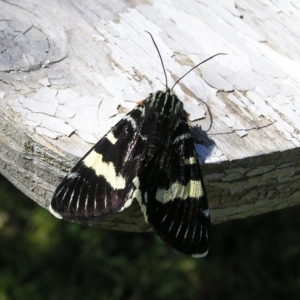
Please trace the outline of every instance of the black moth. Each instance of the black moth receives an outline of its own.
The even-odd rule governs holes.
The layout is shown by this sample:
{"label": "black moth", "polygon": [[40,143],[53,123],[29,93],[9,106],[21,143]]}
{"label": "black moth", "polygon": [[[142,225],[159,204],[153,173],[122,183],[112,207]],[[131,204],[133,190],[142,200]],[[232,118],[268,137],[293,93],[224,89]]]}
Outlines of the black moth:
{"label": "black moth", "polygon": [[151,225],[160,238],[178,251],[197,257],[205,256],[208,252],[210,237],[210,216],[200,167],[187,121],[187,114],[184,110],[183,104],[171,89],[167,87],[166,91],[158,91],[151,94],[142,102],[115,125],[75,166],[56,189],[49,209],[56,217],[71,220],[89,220],[95,218],[101,219],[109,214],[115,214],[130,206],[133,200],[138,200],[146,221]]}

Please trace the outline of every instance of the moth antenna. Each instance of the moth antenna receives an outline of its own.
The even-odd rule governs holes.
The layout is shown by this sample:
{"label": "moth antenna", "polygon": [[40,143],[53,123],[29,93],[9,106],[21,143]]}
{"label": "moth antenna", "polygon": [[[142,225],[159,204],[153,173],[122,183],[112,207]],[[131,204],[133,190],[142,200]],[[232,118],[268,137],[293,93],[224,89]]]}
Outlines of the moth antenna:
{"label": "moth antenna", "polygon": [[146,31],[150,36],[154,44],[159,55],[160,59],[163,69],[165,77],[166,82],[165,86],[166,84],[166,89],[168,89],[168,85],[167,76],[163,61],[159,50],[151,33],[147,31]]}
{"label": "moth antenna", "polygon": [[171,91],[172,91],[174,87],[175,87],[177,83],[187,75],[196,68],[202,64],[215,57],[215,56],[222,55],[228,55],[225,53],[220,53],[216,54],[210,57],[196,65],[182,76],[175,82],[171,89]]}

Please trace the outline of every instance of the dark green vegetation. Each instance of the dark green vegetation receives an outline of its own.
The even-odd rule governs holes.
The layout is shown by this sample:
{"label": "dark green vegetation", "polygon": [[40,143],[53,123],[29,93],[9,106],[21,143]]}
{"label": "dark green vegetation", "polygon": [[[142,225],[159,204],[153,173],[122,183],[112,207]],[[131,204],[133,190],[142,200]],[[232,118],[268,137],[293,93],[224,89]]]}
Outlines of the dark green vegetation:
{"label": "dark green vegetation", "polygon": [[66,299],[78,300],[119,299],[181,299],[244,299],[300,299],[300,207],[295,207],[243,220],[225,223],[213,227],[211,249],[207,258],[197,260],[177,253],[162,242],[153,234],[133,234],[89,228],[55,219],[51,214],[26,197],[0,176],[0,300],[21,299],[51,299],[55,300]]}

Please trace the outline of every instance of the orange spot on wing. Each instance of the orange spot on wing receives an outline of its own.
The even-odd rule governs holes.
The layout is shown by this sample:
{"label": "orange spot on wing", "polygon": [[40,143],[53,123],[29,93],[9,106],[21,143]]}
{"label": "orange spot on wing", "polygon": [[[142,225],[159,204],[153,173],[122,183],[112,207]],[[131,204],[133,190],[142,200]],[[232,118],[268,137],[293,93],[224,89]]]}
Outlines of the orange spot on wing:
{"label": "orange spot on wing", "polygon": [[191,124],[191,122],[189,118],[189,115],[191,115],[184,110],[186,120],[188,124]]}
{"label": "orange spot on wing", "polygon": [[139,101],[136,103],[136,106],[142,105],[141,104],[145,101],[143,100]]}

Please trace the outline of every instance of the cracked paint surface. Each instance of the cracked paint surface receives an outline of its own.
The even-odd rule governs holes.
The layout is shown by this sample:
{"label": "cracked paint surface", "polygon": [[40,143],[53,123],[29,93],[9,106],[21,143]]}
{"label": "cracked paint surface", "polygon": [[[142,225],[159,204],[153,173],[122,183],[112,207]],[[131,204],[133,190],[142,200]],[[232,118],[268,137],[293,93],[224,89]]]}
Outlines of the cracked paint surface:
{"label": "cracked paint surface", "polygon": [[[89,23],[83,22],[67,32],[64,26],[65,10],[55,11],[58,2],[53,2],[53,8],[62,25],[56,22],[51,31],[27,17],[21,20],[0,20],[0,32],[2,36],[0,68],[3,72],[21,71],[32,72],[40,68],[44,69],[43,77],[36,80],[40,86],[28,87],[15,98],[2,91],[2,99],[24,118],[24,123],[40,134],[55,138],[77,134],[86,142],[94,143],[110,129],[124,114],[118,112],[119,105],[127,111],[134,107],[134,103],[147,97],[148,93],[164,88],[164,78],[158,56],[151,40],[144,30],[150,31],[156,40],[164,61],[170,86],[183,74],[200,61],[218,52],[226,52],[227,56],[217,57],[192,72],[175,87],[175,91],[184,102],[194,126],[199,125],[216,144],[197,145],[197,150],[203,161],[210,162],[239,158],[298,147],[300,143],[299,102],[299,87],[295,82],[300,82],[299,63],[295,55],[299,50],[291,37],[299,31],[296,25],[300,23],[298,8],[294,1],[288,1],[289,5],[267,1],[262,5],[260,1],[251,1],[251,6],[243,0],[222,2],[200,1],[185,2],[178,0],[171,2],[154,1],[133,6],[110,7],[110,16],[102,11],[98,17],[91,15],[89,22],[96,24],[92,29]],[[65,8],[75,19],[81,14],[75,5],[67,3]],[[4,5],[3,15],[10,5],[19,5],[13,1]],[[278,15],[285,28],[276,28]],[[59,39],[66,42],[60,49]],[[33,1],[28,4],[27,10],[34,6]],[[64,68],[52,68],[56,63]],[[14,89],[19,89],[17,83],[13,81]],[[288,43],[280,42],[283,36]],[[26,84],[26,77],[19,85]],[[16,52],[10,52],[9,48],[14,48]],[[83,32],[91,32],[87,37]],[[198,27],[202,30],[189,30]],[[258,26],[263,20],[265,25]]]}

